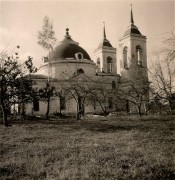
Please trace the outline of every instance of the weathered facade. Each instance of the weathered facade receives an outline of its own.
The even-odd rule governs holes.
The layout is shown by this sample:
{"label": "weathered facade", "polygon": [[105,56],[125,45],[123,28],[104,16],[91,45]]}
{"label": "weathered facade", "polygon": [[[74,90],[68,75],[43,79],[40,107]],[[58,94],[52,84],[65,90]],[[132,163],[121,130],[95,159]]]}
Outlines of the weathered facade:
{"label": "weathered facade", "polygon": [[[78,43],[73,40],[69,34],[69,29],[66,29],[66,33],[65,37],[55,49],[49,53],[48,57],[43,58],[43,63],[39,70],[36,74],[33,74],[33,79],[36,83],[35,87],[43,87],[48,80],[55,88],[57,92],[61,92],[64,97],[64,106],[60,100],[60,96],[51,97],[50,113],[59,113],[62,107],[62,112],[69,113],[75,113],[77,110],[77,104],[76,99],[71,97],[62,91],[64,91],[63,85],[70,88],[72,83],[78,86],[82,83],[87,87],[97,87],[99,82],[102,88],[107,88],[108,101],[104,102],[109,111],[123,110],[134,111],[134,106],[129,103],[132,97],[128,97],[128,101],[126,103],[124,99],[115,97],[118,89],[127,89],[127,86],[131,85],[131,82],[137,81],[138,77],[144,79],[144,83],[148,81],[147,66],[146,37],[142,35],[134,23],[132,9],[131,10],[131,19],[130,24],[123,36],[119,41],[118,55],[116,52],[116,48],[113,47],[106,36],[105,27],[104,28],[104,35],[102,41],[96,50],[94,50],[94,58],[92,60],[86,51],[80,47]],[[37,106],[37,108],[35,103],[26,105],[26,114],[46,114],[47,103],[39,99]],[[90,100],[85,104],[83,111],[86,113],[90,112],[93,113],[99,113],[102,111],[99,103],[94,101],[94,104]],[[117,72],[118,67],[117,66],[117,61],[120,61],[120,72]],[[148,92],[144,94],[144,99],[148,98]],[[147,82],[145,86],[149,86]]]}

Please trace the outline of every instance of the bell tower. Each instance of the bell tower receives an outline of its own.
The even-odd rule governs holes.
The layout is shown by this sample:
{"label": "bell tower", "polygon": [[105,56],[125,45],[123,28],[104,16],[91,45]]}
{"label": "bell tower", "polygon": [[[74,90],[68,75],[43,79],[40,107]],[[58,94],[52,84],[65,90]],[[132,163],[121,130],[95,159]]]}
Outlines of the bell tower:
{"label": "bell tower", "polygon": [[130,24],[124,34],[122,38],[119,39],[119,44],[120,50],[119,55],[120,53],[120,68],[121,78],[125,79],[132,78],[131,75],[132,73],[138,69],[139,69],[143,72],[145,77],[148,76],[147,73],[147,63],[146,36],[142,35],[139,30],[137,26],[134,23],[134,21],[132,9],[132,5],[131,4],[130,15]]}
{"label": "bell tower", "polygon": [[97,73],[103,73],[111,75],[113,74],[117,74],[117,63],[116,52],[116,48],[112,47],[111,43],[110,42],[106,37],[105,22],[104,24],[103,35],[103,39],[96,50],[94,50],[94,55],[95,59],[94,59],[97,66]]}

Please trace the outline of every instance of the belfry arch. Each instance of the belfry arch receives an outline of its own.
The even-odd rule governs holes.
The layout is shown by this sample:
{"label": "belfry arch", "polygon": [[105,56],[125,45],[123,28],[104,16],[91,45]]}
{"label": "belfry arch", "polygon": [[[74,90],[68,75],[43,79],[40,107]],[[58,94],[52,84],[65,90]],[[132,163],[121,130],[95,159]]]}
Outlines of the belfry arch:
{"label": "belfry arch", "polygon": [[126,45],[123,49],[123,67],[124,69],[128,69],[128,48]]}
{"label": "belfry arch", "polygon": [[139,45],[137,45],[136,48],[136,56],[137,64],[141,66],[142,66],[143,56],[143,50],[141,46]]}
{"label": "belfry arch", "polygon": [[113,64],[112,66],[113,62],[112,63],[113,59],[109,56],[107,58],[107,71],[108,73],[112,72],[113,68]]}

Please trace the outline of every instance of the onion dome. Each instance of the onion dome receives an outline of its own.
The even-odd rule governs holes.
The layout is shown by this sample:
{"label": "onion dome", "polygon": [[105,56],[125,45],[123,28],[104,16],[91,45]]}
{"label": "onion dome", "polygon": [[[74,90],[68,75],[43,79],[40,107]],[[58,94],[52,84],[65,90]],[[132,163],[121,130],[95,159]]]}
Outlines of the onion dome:
{"label": "onion dome", "polygon": [[112,47],[112,46],[109,40],[107,40],[106,35],[105,27],[105,23],[103,21],[104,25],[103,36],[103,41],[99,44],[98,48],[107,47]]}
{"label": "onion dome", "polygon": [[83,60],[81,59],[91,60],[89,55],[88,54],[83,48],[79,46],[79,43],[78,43],[73,40],[72,39],[70,35],[69,34],[69,30],[67,27],[66,32],[66,34],[64,39],[60,43],[50,54],[49,56],[50,56],[51,61],[56,61],[60,59],[62,60],[65,59],[65,60],[67,59],[71,60],[69,59],[79,59]]}
{"label": "onion dome", "polygon": [[124,36],[133,35],[141,35],[140,31],[138,30],[137,26],[134,25],[133,15],[132,10],[132,6],[131,4],[131,9],[130,14],[131,12],[131,18],[130,16],[131,20],[130,18],[130,24],[124,34]]}

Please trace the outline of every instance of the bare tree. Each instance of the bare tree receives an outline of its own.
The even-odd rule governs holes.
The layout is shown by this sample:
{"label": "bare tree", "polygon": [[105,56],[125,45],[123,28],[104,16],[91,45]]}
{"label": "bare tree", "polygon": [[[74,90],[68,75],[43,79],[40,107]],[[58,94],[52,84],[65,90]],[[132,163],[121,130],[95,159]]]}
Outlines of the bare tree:
{"label": "bare tree", "polygon": [[112,98],[113,99],[114,99],[116,91],[117,90],[112,89],[112,87],[111,83],[107,83],[105,79],[101,80],[97,79],[98,80],[93,81],[92,88],[91,86],[90,98],[89,96],[91,103],[97,103],[100,107],[104,115],[105,116],[109,114],[109,108],[112,108],[113,104]]}
{"label": "bare tree", "polygon": [[57,40],[55,37],[55,33],[53,29],[53,25],[50,20],[48,16],[45,16],[43,20],[43,23],[42,30],[38,32],[38,44],[42,46],[46,51],[51,52],[49,51],[53,50],[53,48]]}
{"label": "bare tree", "polygon": [[38,90],[39,92],[39,98],[43,99],[42,100],[47,102],[47,108],[46,115],[46,119],[49,119],[50,107],[51,98],[54,96],[55,96],[55,87],[53,86],[48,82],[46,82],[45,86],[44,86]]}
{"label": "bare tree", "polygon": [[124,83],[120,84],[119,89],[116,95],[117,95],[117,99],[122,100],[127,102],[131,102],[132,104],[136,106],[138,113],[141,117],[142,113],[141,109],[144,104],[145,113],[147,113],[147,104],[149,100],[149,82],[148,82],[146,69],[142,69],[144,68],[137,66],[139,67],[135,67],[135,71],[132,71],[131,75],[132,77],[129,81]]}
{"label": "bare tree", "polygon": [[168,103],[170,112],[173,108],[173,96],[175,92],[175,35],[173,34],[171,34],[170,38],[168,38],[162,42],[164,43],[163,45],[165,46],[161,51],[154,53],[154,57],[152,61],[153,63],[151,64],[149,74],[150,72],[151,85],[152,89],[152,93],[160,98],[164,103]]}
{"label": "bare tree", "polygon": [[[21,70],[20,78],[18,78],[19,82],[20,92],[18,98],[19,99],[20,99],[19,105],[20,107],[20,113],[23,117],[25,114],[25,104],[30,101],[29,100],[33,100],[33,97],[35,94],[32,89],[33,89],[32,86],[34,83],[34,82],[31,77],[31,73],[33,73],[37,72],[37,68],[33,65],[33,58],[30,56],[28,56],[28,59],[22,64],[20,64],[20,72]],[[31,89],[32,91],[34,93],[31,93]],[[29,86],[30,84],[30,88]],[[27,91],[29,92],[26,92]]]}
{"label": "bare tree", "polygon": [[173,33],[169,33],[169,37],[165,38],[163,41],[164,46],[165,46],[162,51],[166,53],[166,55],[169,59],[170,60],[175,60],[175,32],[171,32]]}
{"label": "bare tree", "polygon": [[77,120],[80,120],[83,115],[84,117],[84,113],[85,107],[88,103],[88,96],[90,95],[91,89],[92,80],[87,76],[84,74],[80,74],[82,75],[77,75],[69,79],[66,83],[67,83],[67,87],[65,91],[67,91],[67,98],[70,99],[74,99],[76,101],[77,107]]}
{"label": "bare tree", "polygon": [[[55,37],[55,33],[53,29],[53,25],[48,16],[45,16],[43,20],[43,23],[42,30],[38,32],[38,44],[40,45],[48,52],[49,56],[51,51],[52,51],[57,40]],[[50,108],[50,99],[53,95],[53,90],[55,87],[50,84],[50,77],[51,73],[50,66],[50,57],[48,57],[48,73],[49,71],[48,77],[48,81],[45,86],[41,89],[40,90],[41,95],[43,99],[47,100],[47,109],[46,116],[48,119]]]}
{"label": "bare tree", "polygon": [[68,100],[68,98],[65,98],[68,96],[69,92],[67,88],[66,81],[64,80],[58,80],[57,83],[56,90],[55,88],[56,95],[55,93],[56,97],[60,98],[59,99],[59,105],[60,103],[59,110],[59,115],[62,116],[63,114],[62,115],[62,110],[66,109],[66,103]]}

